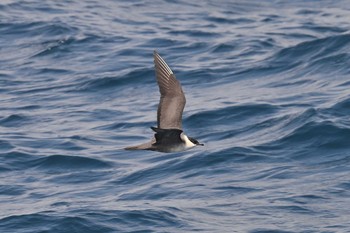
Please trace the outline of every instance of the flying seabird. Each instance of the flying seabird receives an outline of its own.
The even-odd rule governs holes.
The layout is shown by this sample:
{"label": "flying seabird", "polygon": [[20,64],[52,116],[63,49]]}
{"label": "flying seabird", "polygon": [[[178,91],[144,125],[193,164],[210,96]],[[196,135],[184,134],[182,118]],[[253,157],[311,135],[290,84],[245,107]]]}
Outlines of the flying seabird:
{"label": "flying seabird", "polygon": [[196,139],[186,136],[182,129],[182,115],[186,103],[186,99],[180,83],[176,78],[174,74],[170,68],[160,55],[154,50],[154,60],[156,77],[159,89],[161,95],[157,113],[157,127],[150,127],[155,133],[151,141],[140,145],[128,147],[124,148],[127,150],[150,150],[164,152],[176,152],[183,151],[198,145],[203,146],[204,144],[199,143]]}

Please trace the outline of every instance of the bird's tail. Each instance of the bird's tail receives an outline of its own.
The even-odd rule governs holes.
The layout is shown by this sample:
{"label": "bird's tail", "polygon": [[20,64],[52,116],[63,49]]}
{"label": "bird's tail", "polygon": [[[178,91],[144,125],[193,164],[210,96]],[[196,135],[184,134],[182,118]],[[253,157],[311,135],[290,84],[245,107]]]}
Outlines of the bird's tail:
{"label": "bird's tail", "polygon": [[123,148],[126,150],[148,150],[152,148],[152,142],[146,142],[148,143],[144,143],[139,145],[127,147]]}

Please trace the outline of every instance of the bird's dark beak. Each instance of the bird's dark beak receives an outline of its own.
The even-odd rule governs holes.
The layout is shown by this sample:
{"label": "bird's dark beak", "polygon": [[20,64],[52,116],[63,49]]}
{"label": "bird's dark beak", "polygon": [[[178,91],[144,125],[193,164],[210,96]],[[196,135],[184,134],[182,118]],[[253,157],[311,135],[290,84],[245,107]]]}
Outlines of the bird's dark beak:
{"label": "bird's dark beak", "polygon": [[205,145],[203,143],[199,143],[196,145],[203,146]]}

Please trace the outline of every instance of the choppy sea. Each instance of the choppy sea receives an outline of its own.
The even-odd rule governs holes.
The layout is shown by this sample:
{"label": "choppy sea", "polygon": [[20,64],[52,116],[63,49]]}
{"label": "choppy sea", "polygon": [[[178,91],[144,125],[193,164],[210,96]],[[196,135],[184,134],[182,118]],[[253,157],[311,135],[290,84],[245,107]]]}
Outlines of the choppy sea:
{"label": "choppy sea", "polygon": [[[247,232],[252,233],[285,232],[350,232],[350,5],[348,0],[298,0],[294,1],[280,0],[217,0],[189,1],[181,0],[83,1],[2,0],[0,4],[0,233],[89,232]],[[179,153],[163,153],[147,151],[124,151],[123,147],[145,142],[153,136],[149,126],[156,126],[156,111],[159,99],[153,64],[153,50],[157,50],[170,66],[182,84],[187,100],[183,121],[185,133],[206,145]]]}

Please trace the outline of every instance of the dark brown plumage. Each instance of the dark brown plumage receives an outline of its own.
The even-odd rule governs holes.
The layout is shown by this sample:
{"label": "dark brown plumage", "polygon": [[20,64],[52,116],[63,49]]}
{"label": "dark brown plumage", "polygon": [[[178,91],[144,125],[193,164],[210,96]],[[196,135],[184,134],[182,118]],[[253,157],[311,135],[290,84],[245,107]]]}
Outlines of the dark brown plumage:
{"label": "dark brown plumage", "polygon": [[161,95],[160,100],[158,107],[157,116],[158,128],[167,129],[173,128],[174,129],[182,129],[182,116],[184,108],[186,103],[186,99],[182,89],[180,82],[176,78],[169,66],[165,62],[155,50],[154,53],[154,62],[155,66],[156,78],[158,83],[159,89]]}

